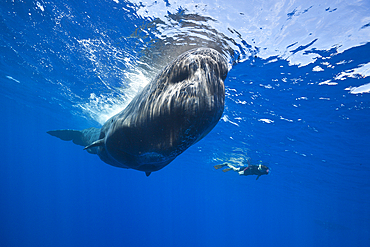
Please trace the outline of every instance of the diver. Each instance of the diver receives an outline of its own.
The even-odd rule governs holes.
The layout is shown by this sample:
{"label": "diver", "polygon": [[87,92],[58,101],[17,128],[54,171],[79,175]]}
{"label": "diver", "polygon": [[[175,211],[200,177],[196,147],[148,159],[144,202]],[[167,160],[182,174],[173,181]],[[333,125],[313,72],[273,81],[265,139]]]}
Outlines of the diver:
{"label": "diver", "polygon": [[241,175],[247,176],[250,175],[257,175],[256,181],[261,175],[265,175],[269,174],[269,170],[270,171],[268,167],[260,164],[261,165],[252,165],[250,164],[247,166],[236,167],[230,164],[224,163],[225,164],[215,165],[214,167],[215,169],[219,169],[228,166],[228,168],[224,169],[223,172],[226,172],[232,170],[238,172],[240,176]]}

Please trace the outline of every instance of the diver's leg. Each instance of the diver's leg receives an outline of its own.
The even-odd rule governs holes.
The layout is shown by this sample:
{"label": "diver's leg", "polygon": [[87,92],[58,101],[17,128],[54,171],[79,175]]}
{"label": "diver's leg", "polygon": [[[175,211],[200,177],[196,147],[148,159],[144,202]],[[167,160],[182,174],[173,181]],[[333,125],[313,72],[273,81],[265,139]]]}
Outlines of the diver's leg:
{"label": "diver's leg", "polygon": [[228,164],[227,166],[232,169],[234,170],[232,171],[239,171],[240,169],[240,167],[236,167],[232,165]]}

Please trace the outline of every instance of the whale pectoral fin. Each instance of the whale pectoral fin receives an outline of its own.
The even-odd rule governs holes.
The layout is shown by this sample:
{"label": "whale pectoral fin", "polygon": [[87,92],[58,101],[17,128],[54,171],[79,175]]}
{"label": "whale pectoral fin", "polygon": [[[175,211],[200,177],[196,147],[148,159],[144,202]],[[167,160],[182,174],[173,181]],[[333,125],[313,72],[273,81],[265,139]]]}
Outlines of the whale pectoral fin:
{"label": "whale pectoral fin", "polygon": [[145,172],[146,176],[148,177],[151,173],[152,172]]}
{"label": "whale pectoral fin", "polygon": [[[64,129],[66,130],[58,130],[48,131],[47,133],[53,136],[60,138],[61,140],[68,141],[73,141],[73,143],[77,145],[84,146],[86,150],[88,147],[93,147],[101,145],[102,144],[98,144],[100,140],[96,141],[99,137],[100,133],[100,129],[92,127],[90,128],[79,131],[79,130]],[[97,154],[96,150],[92,149],[89,149],[88,152],[92,154]]]}
{"label": "whale pectoral fin", "polygon": [[65,129],[67,130],[59,130],[47,131],[47,133],[51,135],[59,138],[62,140],[67,141],[71,141],[71,140],[77,145],[86,146],[83,133],[81,131],[75,130]]}
{"label": "whale pectoral fin", "polygon": [[96,141],[85,147],[84,150],[95,147],[102,146],[104,143],[104,139],[100,139]]}

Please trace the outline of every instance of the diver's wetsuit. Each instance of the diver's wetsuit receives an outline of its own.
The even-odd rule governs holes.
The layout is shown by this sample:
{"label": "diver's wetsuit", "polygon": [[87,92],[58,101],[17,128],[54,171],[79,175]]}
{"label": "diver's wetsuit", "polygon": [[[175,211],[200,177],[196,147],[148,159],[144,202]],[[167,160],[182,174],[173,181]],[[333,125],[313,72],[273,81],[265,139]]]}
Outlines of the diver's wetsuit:
{"label": "diver's wetsuit", "polygon": [[250,165],[244,168],[242,167],[238,173],[241,175],[246,175],[244,176],[251,175],[256,175],[259,176],[255,179],[257,179],[262,175],[267,175],[269,172],[269,168],[265,166],[261,165]]}

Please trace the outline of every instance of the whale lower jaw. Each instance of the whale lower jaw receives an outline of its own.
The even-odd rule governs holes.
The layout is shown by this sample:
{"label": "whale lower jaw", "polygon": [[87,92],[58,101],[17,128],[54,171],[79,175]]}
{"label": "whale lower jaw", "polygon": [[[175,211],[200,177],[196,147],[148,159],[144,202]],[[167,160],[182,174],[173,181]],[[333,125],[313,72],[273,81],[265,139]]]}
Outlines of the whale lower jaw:
{"label": "whale lower jaw", "polygon": [[[140,171],[151,172],[157,171],[161,169],[167,165],[174,160],[177,156],[178,155],[172,156],[166,156],[156,152],[149,152],[136,156],[136,160],[138,165],[135,169]],[[133,166],[129,167],[132,168],[132,167]]]}
{"label": "whale lower jaw", "polygon": [[139,170],[148,171],[148,170],[153,171],[159,170],[158,167],[162,166],[159,164],[165,164],[161,167],[163,167],[172,161],[175,157],[168,157],[156,152],[148,152],[137,156],[136,157],[137,162],[139,165],[137,169]]}
{"label": "whale lower jaw", "polygon": [[117,167],[129,169],[133,169],[146,172],[152,172],[160,170],[174,160],[177,156],[178,155],[173,155],[171,156],[165,155],[155,152],[147,152],[139,155],[130,155],[126,154],[131,157],[127,159],[131,161],[132,162],[127,163],[123,162],[120,162],[116,160],[112,157],[110,159],[104,160],[103,158],[103,161],[109,164]]}

